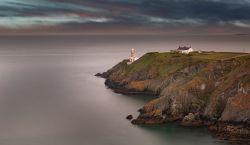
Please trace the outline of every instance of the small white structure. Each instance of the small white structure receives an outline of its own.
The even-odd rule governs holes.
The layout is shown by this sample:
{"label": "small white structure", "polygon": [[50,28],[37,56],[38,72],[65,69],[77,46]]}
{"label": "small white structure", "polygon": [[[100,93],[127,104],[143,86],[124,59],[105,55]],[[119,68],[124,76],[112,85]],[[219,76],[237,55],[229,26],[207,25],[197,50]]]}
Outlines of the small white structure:
{"label": "small white structure", "polygon": [[189,54],[189,53],[194,51],[192,47],[191,46],[187,47],[188,46],[182,46],[184,47],[179,46],[179,49],[178,47],[177,52],[184,53],[185,54]]}
{"label": "small white structure", "polygon": [[130,55],[128,64],[130,64],[137,60],[139,58],[137,57],[136,56],[136,51],[133,47],[131,50],[131,54]]}

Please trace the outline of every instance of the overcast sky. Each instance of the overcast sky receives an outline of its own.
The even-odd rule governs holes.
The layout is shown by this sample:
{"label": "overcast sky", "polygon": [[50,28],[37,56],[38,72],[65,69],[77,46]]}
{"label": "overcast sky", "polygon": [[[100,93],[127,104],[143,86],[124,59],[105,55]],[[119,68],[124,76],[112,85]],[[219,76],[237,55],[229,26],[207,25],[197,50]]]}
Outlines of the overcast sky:
{"label": "overcast sky", "polygon": [[93,33],[155,33],[178,34],[249,34],[250,30],[250,0],[0,0],[0,33],[17,32],[21,33],[40,32],[55,32],[66,33],[70,32]]}

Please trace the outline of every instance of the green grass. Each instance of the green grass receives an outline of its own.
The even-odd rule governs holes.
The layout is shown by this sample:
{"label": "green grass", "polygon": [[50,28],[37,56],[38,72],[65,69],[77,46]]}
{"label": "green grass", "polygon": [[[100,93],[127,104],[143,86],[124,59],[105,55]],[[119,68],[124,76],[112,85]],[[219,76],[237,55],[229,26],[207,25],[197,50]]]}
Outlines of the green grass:
{"label": "green grass", "polygon": [[173,53],[167,52],[161,53],[155,52],[151,52],[142,56],[141,58],[130,65],[125,69],[125,74],[127,75],[131,75],[138,72],[150,70],[151,72],[153,71],[157,74],[159,74],[157,78],[162,78],[168,74],[173,73],[189,65],[193,65],[197,63],[202,63],[200,62],[207,63],[213,61],[224,60],[232,58],[235,58],[246,54],[241,53],[223,52],[213,52],[195,53],[191,53],[187,55],[178,53]]}
{"label": "green grass", "polygon": [[244,53],[227,52],[205,52],[203,53],[191,53],[192,57],[195,58],[200,59],[215,60],[223,60],[231,58],[238,56],[240,56],[244,54]]}

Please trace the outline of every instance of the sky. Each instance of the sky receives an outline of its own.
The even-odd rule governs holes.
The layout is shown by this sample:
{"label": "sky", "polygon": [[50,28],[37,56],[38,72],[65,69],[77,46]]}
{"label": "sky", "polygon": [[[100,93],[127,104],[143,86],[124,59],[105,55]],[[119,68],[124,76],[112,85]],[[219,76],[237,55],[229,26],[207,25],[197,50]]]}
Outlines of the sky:
{"label": "sky", "polygon": [[0,0],[0,34],[17,33],[61,33],[112,34],[163,34],[200,35],[230,34],[250,35],[250,0]]}

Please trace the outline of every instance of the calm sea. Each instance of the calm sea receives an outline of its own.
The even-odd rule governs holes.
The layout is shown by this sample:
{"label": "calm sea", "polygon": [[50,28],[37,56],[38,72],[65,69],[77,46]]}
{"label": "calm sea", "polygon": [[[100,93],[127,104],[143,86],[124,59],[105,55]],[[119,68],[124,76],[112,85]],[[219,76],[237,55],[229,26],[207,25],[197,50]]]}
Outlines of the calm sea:
{"label": "calm sea", "polygon": [[140,36],[68,36],[0,36],[0,145],[195,145],[226,145],[230,143],[216,139],[204,128],[185,128],[181,127],[176,124],[169,124],[157,126],[135,126],[124,118],[129,114],[138,115],[137,110],[153,97],[147,96],[128,96],[115,93],[104,86],[104,79],[98,78],[94,76],[95,73],[105,71],[123,59],[128,57],[130,48],[135,47],[139,56],[149,51],[166,51],[174,49],[180,45],[192,45],[193,49],[225,51],[250,51],[250,43],[247,36],[234,36],[198,37]]}

